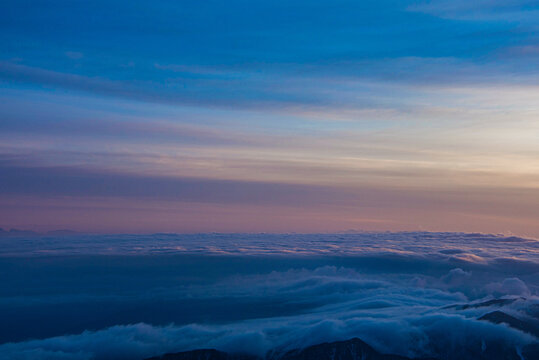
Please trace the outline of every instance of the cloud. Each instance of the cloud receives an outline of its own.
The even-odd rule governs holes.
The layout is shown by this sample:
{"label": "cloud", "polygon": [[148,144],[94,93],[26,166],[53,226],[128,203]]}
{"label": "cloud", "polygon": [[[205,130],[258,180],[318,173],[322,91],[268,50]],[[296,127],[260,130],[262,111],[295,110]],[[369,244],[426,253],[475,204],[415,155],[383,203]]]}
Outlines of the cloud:
{"label": "cloud", "polygon": [[459,0],[436,0],[427,2],[421,1],[409,6],[409,10],[423,12],[450,19],[464,19],[474,21],[496,21],[503,20],[517,23],[521,27],[535,26],[533,18],[537,16],[539,9],[536,2],[532,0],[500,0],[494,1],[482,0],[470,2]]}
{"label": "cloud", "polygon": [[[163,353],[200,348],[214,348],[225,351],[263,355],[269,350],[275,349],[279,352],[323,342],[359,337],[380,351],[411,356],[430,356],[444,358],[457,355],[462,359],[487,359],[493,352],[520,349],[536,340],[530,335],[504,325],[477,320],[482,315],[492,310],[489,306],[460,310],[446,305],[470,301],[461,293],[474,285],[463,283],[456,289],[448,290],[436,287],[435,283],[419,288],[402,281],[414,275],[394,271],[365,274],[351,268],[325,266],[312,269],[294,269],[257,274],[259,267],[242,270],[255,273],[227,277],[215,283],[192,286],[183,289],[195,299],[213,298],[217,307],[224,306],[222,299],[231,297],[238,301],[245,297],[253,304],[256,298],[265,298],[271,305],[283,300],[291,304],[314,300],[316,306],[298,309],[291,314],[259,317],[254,314],[250,319],[219,324],[152,325],[144,323],[114,326],[95,331],[85,331],[78,334],[57,336],[44,339],[1,344],[0,359],[98,359],[139,359]],[[497,309],[518,314],[537,305],[539,299],[533,296],[527,299],[495,305]],[[475,276],[461,269],[454,269],[449,272],[453,276]],[[511,287],[521,280],[509,279],[501,283]],[[159,299],[177,295],[169,294],[156,294]],[[426,279],[430,274],[421,274]]]}
{"label": "cloud", "polygon": [[282,84],[276,85],[275,80],[255,74],[246,78],[225,78],[212,76],[204,78],[188,74],[182,77],[168,78],[153,82],[141,80],[120,80],[52,70],[9,62],[0,61],[0,78],[12,82],[43,85],[107,96],[122,98],[145,102],[174,105],[184,105],[225,108],[258,109],[281,109],[296,104],[306,104],[327,105],[328,101],[320,93],[292,91],[296,87],[293,80],[282,78],[282,82],[289,83],[287,90],[282,90]]}
{"label": "cloud", "polygon": [[[3,255],[0,259],[0,272],[9,270],[13,275],[1,289],[0,314],[10,327],[8,332],[0,332],[0,337],[12,342],[0,344],[0,359],[140,359],[162,353],[209,347],[227,351],[263,355],[269,350],[283,351],[322,342],[359,337],[380,351],[418,357],[458,357],[464,359],[488,359],[491,354],[517,351],[536,341],[531,335],[509,326],[477,319],[496,309],[529,322],[539,301],[538,264],[533,254],[538,241],[511,236],[457,233],[407,233],[307,234],[217,234],[94,235],[44,236],[0,239]],[[486,261],[479,262],[453,257],[462,253],[478,253]],[[40,278],[38,292],[31,284]],[[528,259],[520,252],[523,247],[528,249]],[[501,296],[508,301],[488,301]]]}
{"label": "cloud", "polygon": [[497,296],[505,295],[509,295],[530,296],[530,290],[524,282],[518,278],[508,278],[499,283],[492,283],[487,285],[487,289]]}
{"label": "cloud", "polygon": [[84,56],[84,54],[80,52],[74,51],[68,51],[64,54],[69,58],[75,60],[82,59]]}
{"label": "cloud", "polygon": [[441,280],[449,285],[456,285],[460,284],[464,281],[471,276],[471,273],[465,271],[460,268],[456,268],[451,270],[448,274],[443,276]]}
{"label": "cloud", "polygon": [[137,254],[143,255],[148,253],[185,255],[197,253],[203,255],[221,254],[242,255],[281,255],[292,256],[311,255],[361,257],[365,266],[375,268],[380,260],[380,270],[392,266],[392,270],[407,271],[423,271],[436,264],[443,265],[443,272],[437,276],[448,282],[473,275],[467,268],[486,268],[490,266],[500,269],[510,269],[517,274],[529,274],[539,271],[539,266],[535,254],[539,249],[539,240],[496,234],[463,233],[453,232],[355,232],[357,233],[287,234],[217,234],[205,233],[195,234],[103,235],[93,235],[81,234],[70,237],[67,242],[74,247],[66,247],[66,239],[62,237],[46,236],[47,242],[41,242],[40,236],[23,242],[6,241],[3,248],[5,253],[9,253],[12,247],[17,250],[10,255],[31,256],[37,249],[56,255],[95,254],[114,254],[118,255]]}
{"label": "cloud", "polygon": [[164,199],[170,201],[204,202],[228,204],[236,203],[273,204],[289,205],[298,204],[304,205],[310,204],[350,202],[351,196],[347,191],[320,185],[294,184],[282,182],[274,182],[208,179],[189,177],[175,177],[138,175],[108,171],[85,169],[74,166],[58,167],[25,167],[13,166],[0,160],[1,180],[0,193],[9,194],[53,195],[68,196],[112,196],[116,197]]}

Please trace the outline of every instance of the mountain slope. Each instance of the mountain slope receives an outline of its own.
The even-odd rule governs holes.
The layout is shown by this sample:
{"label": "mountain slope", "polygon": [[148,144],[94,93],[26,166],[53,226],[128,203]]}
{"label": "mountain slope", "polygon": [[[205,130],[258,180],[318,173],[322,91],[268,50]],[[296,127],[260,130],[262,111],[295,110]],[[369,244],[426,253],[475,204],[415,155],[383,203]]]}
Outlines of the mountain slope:
{"label": "mountain slope", "polygon": [[[302,349],[292,350],[283,354],[275,352],[270,352],[266,358],[269,360],[410,360],[410,358],[397,355],[382,354],[378,352],[368,344],[357,338],[354,338],[349,340],[336,342],[319,344]],[[173,353],[151,358],[146,360],[262,360],[262,358],[246,355],[230,354],[212,349],[203,349],[184,352]]]}

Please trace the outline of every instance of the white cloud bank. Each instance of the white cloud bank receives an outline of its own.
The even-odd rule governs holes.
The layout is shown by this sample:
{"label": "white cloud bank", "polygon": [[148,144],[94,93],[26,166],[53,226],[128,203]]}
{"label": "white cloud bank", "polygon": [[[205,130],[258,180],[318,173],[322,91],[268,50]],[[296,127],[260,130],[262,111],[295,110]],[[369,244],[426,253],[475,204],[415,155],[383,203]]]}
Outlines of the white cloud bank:
{"label": "white cloud bank", "polygon": [[[276,269],[257,267],[256,263],[217,279],[187,285],[180,276],[153,289],[141,281],[140,287],[131,289],[130,297],[178,300],[186,298],[209,302],[219,310],[223,299],[232,299],[247,306],[264,300],[269,304],[284,304],[297,310],[287,314],[268,315],[256,312],[247,318],[219,322],[211,321],[163,325],[143,323],[120,324],[95,331],[0,344],[0,359],[99,359],[140,359],[165,353],[200,348],[215,348],[226,351],[263,355],[270,349],[286,350],[324,342],[358,337],[382,352],[417,357],[486,359],[488,352],[514,348],[517,353],[537,339],[533,333],[479,319],[483,315],[499,310],[539,328],[539,264],[534,240],[472,234],[386,233],[380,234],[322,235],[207,235],[191,236],[171,235],[102,237],[83,237],[63,240],[53,239],[28,240],[6,250],[16,258],[45,254],[66,255],[81,254],[132,254],[138,252],[171,259],[168,252],[218,256],[225,266],[233,261],[232,253],[243,259],[264,255]],[[28,299],[38,303],[48,298],[28,295]],[[89,295],[80,295],[74,300],[66,295],[66,301],[79,301]],[[288,261],[291,257],[298,260],[285,266],[278,261]],[[504,302],[480,303],[499,298],[508,299]],[[315,266],[308,262],[316,257]],[[473,306],[457,306],[460,304],[477,304]],[[29,327],[41,326],[30,322]]]}

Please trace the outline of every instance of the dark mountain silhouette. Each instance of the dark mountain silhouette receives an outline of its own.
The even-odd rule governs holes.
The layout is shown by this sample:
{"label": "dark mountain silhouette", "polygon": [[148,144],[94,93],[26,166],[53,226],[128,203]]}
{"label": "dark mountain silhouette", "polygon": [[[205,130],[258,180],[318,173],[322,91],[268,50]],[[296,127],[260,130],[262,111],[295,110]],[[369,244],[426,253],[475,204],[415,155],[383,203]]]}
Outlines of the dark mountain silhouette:
{"label": "dark mountain silhouette", "polygon": [[78,235],[82,233],[73,230],[65,229],[53,230],[45,232],[39,232],[31,230],[12,229],[8,230],[0,228],[0,237],[27,237],[50,236],[63,236]]}
{"label": "dark mountain silhouette", "polygon": [[525,300],[525,298],[520,298],[495,299],[494,299],[478,303],[466,304],[461,304],[451,305],[444,307],[444,309],[448,309],[453,308],[457,310],[464,310],[472,308],[477,308],[493,306],[497,306],[499,307],[511,304],[517,300],[522,299],[520,300]]}
{"label": "dark mountain silhouette", "polygon": [[497,324],[504,323],[511,327],[533,335],[539,338],[539,325],[536,321],[524,319],[520,319],[510,315],[501,311],[494,311],[484,315],[479,318],[479,320],[485,320]]}
{"label": "dark mountain silhouette", "polygon": [[[300,349],[283,352],[272,350],[264,357],[259,357],[251,355],[228,353],[212,349],[203,349],[167,354],[150,358],[145,360],[412,360],[412,358],[391,354],[382,354],[358,338],[330,343],[324,343]],[[509,348],[502,344],[491,343],[486,349],[470,351],[462,349],[456,354],[446,355],[441,358],[424,358],[420,360],[451,360],[455,359],[464,360],[539,360],[539,342],[527,346],[519,353],[513,348]]]}
{"label": "dark mountain silhouette", "polygon": [[45,235],[50,236],[64,236],[77,235],[81,234],[80,232],[68,229],[58,229],[60,230],[56,230],[48,231],[45,233]]}
{"label": "dark mountain silhouette", "polygon": [[329,343],[325,343],[308,347],[304,349],[293,350],[271,360],[337,360],[407,360],[411,358],[397,355],[383,354],[378,352],[368,344],[357,338],[354,338],[349,340]]}
{"label": "dark mountain silhouette", "polygon": [[[336,342],[319,344],[302,349],[292,350],[283,354],[275,351],[270,351],[266,357],[266,360],[410,360],[410,358],[397,355],[383,354],[378,352],[368,344],[357,338],[354,338],[349,340]],[[212,349],[205,349],[169,354],[151,358],[146,360],[262,360],[263,358],[253,356],[230,354]]]}
{"label": "dark mountain silhouette", "polygon": [[239,354],[230,354],[220,351],[213,349],[198,349],[200,350],[195,350],[183,352],[166,354],[161,356],[153,357],[146,360],[260,360],[260,358],[254,356]]}
{"label": "dark mountain silhouette", "polygon": [[[508,326],[530,334],[539,337],[539,322],[535,319],[530,319],[518,318],[498,310],[486,314],[480,317],[479,320],[488,321],[497,324],[505,324]],[[522,357],[510,357],[517,359],[534,360],[539,359],[539,343],[538,342],[525,346],[522,350]],[[501,351],[500,354],[499,359],[506,359],[500,355],[505,352]]]}
{"label": "dark mountain silhouette", "polygon": [[28,230],[10,229],[9,231],[2,229],[0,229],[0,236],[9,237],[16,237],[33,236],[31,237],[38,235],[38,233],[30,230]]}

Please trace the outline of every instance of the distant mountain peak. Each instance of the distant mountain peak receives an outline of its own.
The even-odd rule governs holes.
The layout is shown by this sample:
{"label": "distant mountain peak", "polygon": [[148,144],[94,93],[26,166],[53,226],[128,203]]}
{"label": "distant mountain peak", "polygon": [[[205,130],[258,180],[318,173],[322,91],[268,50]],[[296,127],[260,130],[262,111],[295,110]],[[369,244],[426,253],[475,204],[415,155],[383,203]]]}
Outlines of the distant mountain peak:
{"label": "distant mountain peak", "polygon": [[292,350],[279,357],[269,359],[272,360],[404,360],[411,359],[403,356],[386,354],[380,353],[359,338],[353,338],[348,340],[315,345],[302,349]]}
{"label": "distant mountain peak", "polygon": [[480,317],[479,320],[483,320],[488,321],[492,323],[498,324],[502,323],[508,326],[533,335],[539,338],[539,321],[532,319],[522,319],[508,314],[502,311],[497,310],[488,313]]}
{"label": "distant mountain peak", "polygon": [[9,237],[22,237],[26,236],[30,237],[45,236],[59,236],[76,235],[81,233],[73,230],[67,229],[62,229],[54,230],[43,232],[36,232],[38,231],[20,229],[12,228],[9,230],[3,229],[5,228],[0,228],[0,236]]}
{"label": "distant mountain peak", "polygon": [[411,360],[410,358],[398,355],[382,354],[377,351],[359,338],[353,338],[349,340],[318,344],[301,349],[291,350],[283,354],[277,351],[271,351],[263,358],[250,355],[236,354],[231,354],[213,349],[203,349],[167,354],[147,359],[148,360],[265,360],[367,360]]}
{"label": "distant mountain peak", "polygon": [[231,354],[213,349],[199,349],[183,352],[165,354],[161,356],[153,357],[146,360],[261,360],[258,357],[249,355],[237,354]]}

